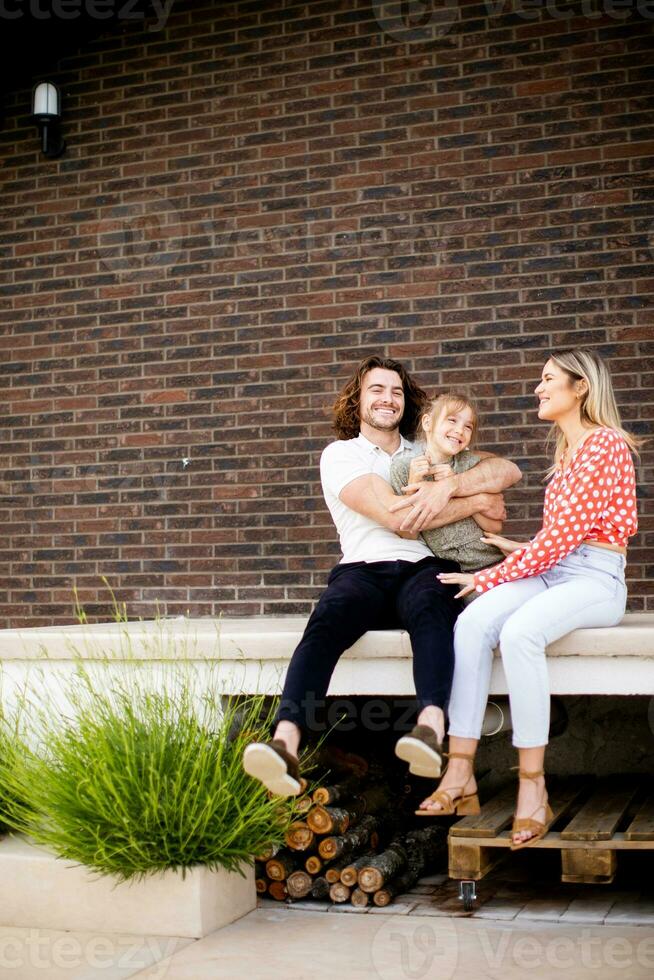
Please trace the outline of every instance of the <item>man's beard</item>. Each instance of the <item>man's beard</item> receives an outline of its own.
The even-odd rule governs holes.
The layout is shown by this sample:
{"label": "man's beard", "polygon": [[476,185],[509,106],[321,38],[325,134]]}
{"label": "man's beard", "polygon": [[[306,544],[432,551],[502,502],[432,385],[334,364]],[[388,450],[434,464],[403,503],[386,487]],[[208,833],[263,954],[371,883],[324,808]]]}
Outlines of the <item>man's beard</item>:
{"label": "man's beard", "polygon": [[375,417],[372,410],[368,410],[367,414],[361,420],[371,427],[380,431],[393,431],[399,428],[401,420],[401,416],[397,415],[392,418],[384,422],[378,420]]}

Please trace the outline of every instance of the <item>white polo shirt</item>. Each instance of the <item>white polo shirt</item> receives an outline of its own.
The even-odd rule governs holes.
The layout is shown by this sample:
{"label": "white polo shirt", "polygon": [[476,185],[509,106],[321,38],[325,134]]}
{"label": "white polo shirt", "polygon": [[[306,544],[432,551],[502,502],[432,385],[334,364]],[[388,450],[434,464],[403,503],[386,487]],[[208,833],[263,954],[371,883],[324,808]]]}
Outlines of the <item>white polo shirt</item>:
{"label": "white polo shirt", "polygon": [[391,456],[360,434],[356,439],[335,441],[326,447],[322,454],[320,464],[321,480],[324,497],[338,532],[343,556],[340,563],[390,561],[401,560],[415,562],[433,554],[421,539],[411,540],[403,539],[390,530],[349,508],[340,500],[339,495],[345,486],[361,476],[376,474],[390,484],[391,459],[412,451],[412,445],[401,436],[399,448]]}

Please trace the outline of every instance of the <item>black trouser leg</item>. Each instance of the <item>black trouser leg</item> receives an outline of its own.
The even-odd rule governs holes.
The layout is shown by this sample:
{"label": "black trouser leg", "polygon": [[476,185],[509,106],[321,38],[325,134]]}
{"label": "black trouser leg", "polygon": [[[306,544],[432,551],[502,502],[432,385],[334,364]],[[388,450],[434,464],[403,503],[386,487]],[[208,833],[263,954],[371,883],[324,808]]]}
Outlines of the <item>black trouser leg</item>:
{"label": "black trouser leg", "polygon": [[412,573],[405,578],[397,594],[396,606],[400,622],[410,635],[413,653],[413,674],[419,711],[430,704],[444,709],[449,697],[453,676],[454,662],[453,630],[455,621],[462,607],[460,601],[453,598],[458,588],[444,585],[436,578],[439,571],[460,571],[459,566],[452,562],[427,558],[417,563]]}
{"label": "black trouser leg", "polygon": [[384,629],[394,613],[391,590],[394,577],[388,573],[398,564],[394,562],[352,563],[338,565],[331,572],[327,586],[309,620],[301,641],[293,655],[287,672],[277,720],[289,720],[306,730],[311,730],[315,708],[323,706],[333,671],[342,653],[369,629]]}

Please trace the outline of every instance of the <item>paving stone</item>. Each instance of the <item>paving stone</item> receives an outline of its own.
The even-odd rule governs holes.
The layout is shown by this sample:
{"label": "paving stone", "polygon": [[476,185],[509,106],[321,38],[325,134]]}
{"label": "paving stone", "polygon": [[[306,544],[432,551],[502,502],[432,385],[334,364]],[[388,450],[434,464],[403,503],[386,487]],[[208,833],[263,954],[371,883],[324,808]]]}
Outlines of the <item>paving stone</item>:
{"label": "paving stone", "polygon": [[[496,980],[653,980],[648,946],[639,951],[639,943],[649,939],[650,929],[625,926],[618,930],[594,926],[583,927],[588,936],[581,942],[582,928],[572,924],[476,920],[475,916],[458,915],[462,922],[448,922],[444,917],[428,923],[434,943],[424,942],[423,930],[415,933],[416,921],[411,917],[350,916],[337,922],[329,915],[306,913],[298,914],[295,928],[287,929],[280,940],[280,922],[288,916],[255,911],[221,930],[191,944],[174,955],[170,964],[159,962],[138,974],[138,980],[214,980],[218,977],[234,980],[250,980],[264,976],[269,980],[331,979],[345,977],[349,980],[406,980],[411,976],[429,980],[478,980],[492,977]],[[58,971],[55,975],[45,970],[45,980],[83,980]],[[625,961],[624,943],[631,959],[628,966],[606,966],[610,955],[616,963]],[[34,970],[15,974],[21,980],[37,980]],[[614,947],[601,945],[617,938],[622,942]],[[13,980],[13,971],[4,970],[8,980]],[[83,971],[84,980],[90,977],[88,965]],[[120,980],[113,972],[107,980]]]}
{"label": "paving stone", "polygon": [[369,913],[371,906],[361,907],[357,907],[348,902],[346,903],[341,903],[328,906],[328,911],[331,913],[365,914]]}
{"label": "paving stone", "polygon": [[559,921],[569,905],[569,900],[565,900],[557,899],[549,894],[545,897],[539,898],[533,898],[526,903],[524,907],[515,918],[519,921],[526,919],[545,921]]}
{"label": "paving stone", "polygon": [[492,897],[499,900],[509,903],[515,903],[523,905],[535,897],[534,892],[524,889],[499,889],[493,892]]}
{"label": "paving stone", "polygon": [[431,903],[435,900],[435,896],[432,894],[425,894],[415,893],[407,893],[404,897],[405,900],[410,901],[416,904],[427,904]]}
{"label": "paving stone", "polygon": [[424,917],[443,917],[448,918],[469,916],[473,913],[466,912],[463,908],[463,903],[459,902],[458,906],[454,908],[432,905],[421,904],[415,907],[411,912],[411,916]]}
{"label": "paving stone", "polygon": [[576,897],[570,904],[559,920],[563,923],[573,922],[580,923],[601,924],[615,903],[615,898],[609,894],[604,895]]}
{"label": "paving stone", "polygon": [[290,906],[287,900],[279,901],[269,898],[264,897],[257,900],[257,908],[267,911],[276,910],[287,910]]}
{"label": "paving stone", "polygon": [[310,911],[319,912],[327,912],[331,904],[327,901],[321,901],[309,899],[304,900],[295,900],[287,904],[287,907],[292,910]]}
{"label": "paving stone", "polygon": [[449,880],[449,876],[444,873],[437,874],[421,877],[418,882],[419,885],[440,885]]}
{"label": "paving stone", "polygon": [[474,908],[474,914],[475,918],[485,918],[503,920],[514,920],[523,907],[518,904],[512,904],[499,900],[493,898]]}
{"label": "paving stone", "polygon": [[630,924],[631,925],[654,925],[654,900],[644,898],[640,900],[629,900],[615,903],[606,916],[604,921],[606,925]]}
{"label": "paving stone", "polygon": [[422,884],[415,884],[411,889],[409,894],[414,895],[432,895],[436,892],[436,888],[432,885]]}
{"label": "paving stone", "polygon": [[415,902],[403,902],[395,901],[384,907],[379,907],[372,905],[369,909],[370,914],[391,914],[406,915],[413,911],[416,907]]}

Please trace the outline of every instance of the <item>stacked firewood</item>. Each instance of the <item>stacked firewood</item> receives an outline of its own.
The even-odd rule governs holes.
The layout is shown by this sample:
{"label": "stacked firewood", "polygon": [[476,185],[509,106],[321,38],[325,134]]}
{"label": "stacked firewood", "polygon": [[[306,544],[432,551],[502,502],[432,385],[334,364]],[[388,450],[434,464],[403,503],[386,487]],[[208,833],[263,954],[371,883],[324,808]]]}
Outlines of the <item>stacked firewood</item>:
{"label": "stacked firewood", "polygon": [[285,847],[256,856],[255,871],[257,891],[278,900],[329,899],[335,903],[349,902],[360,907],[373,903],[380,907],[388,905],[396,896],[410,889],[442,853],[446,845],[446,831],[438,825],[403,831],[404,814],[388,785],[375,783],[362,790],[360,774],[355,774],[334,785],[319,786],[300,798],[297,805],[301,818],[292,823],[286,834]]}

